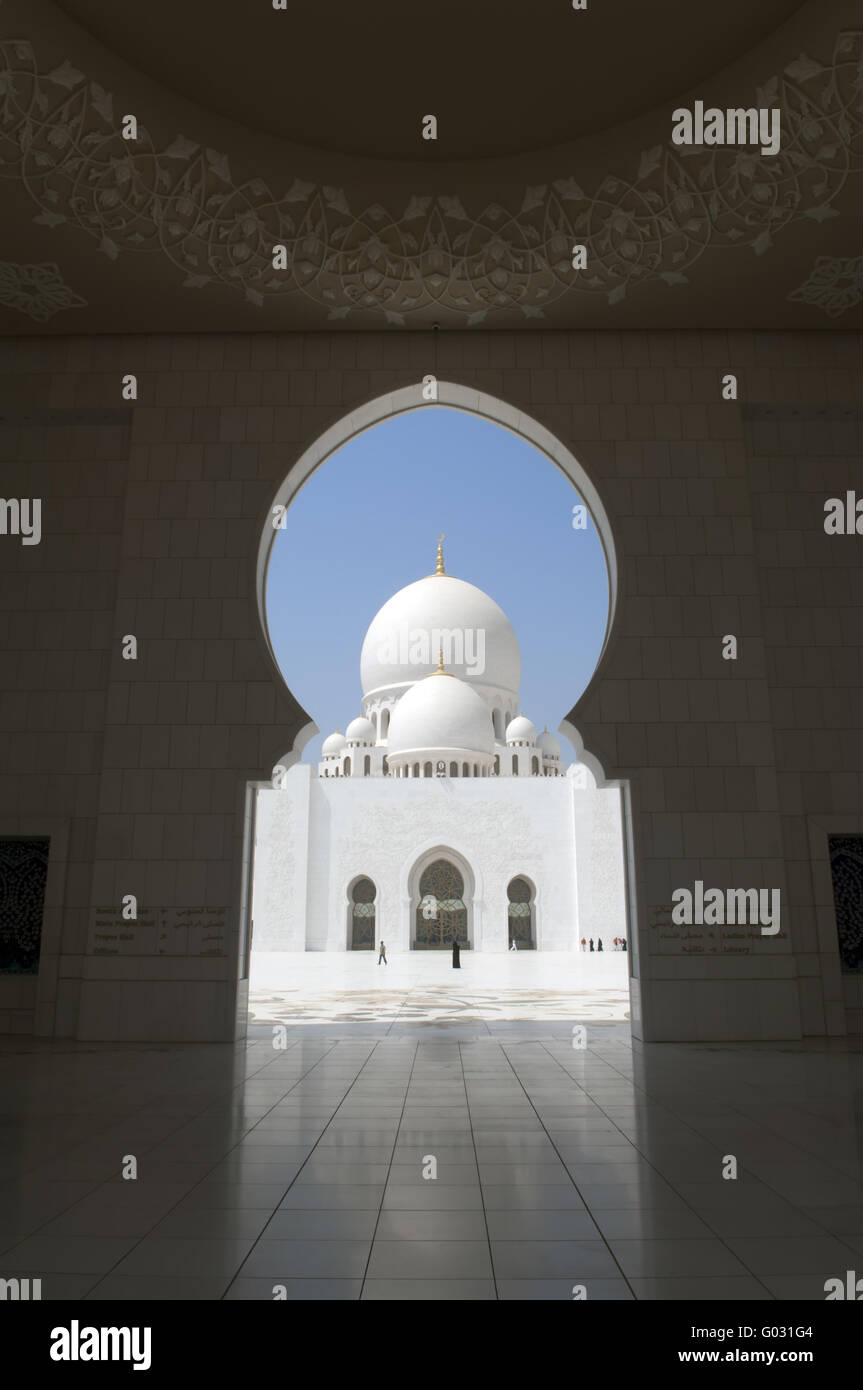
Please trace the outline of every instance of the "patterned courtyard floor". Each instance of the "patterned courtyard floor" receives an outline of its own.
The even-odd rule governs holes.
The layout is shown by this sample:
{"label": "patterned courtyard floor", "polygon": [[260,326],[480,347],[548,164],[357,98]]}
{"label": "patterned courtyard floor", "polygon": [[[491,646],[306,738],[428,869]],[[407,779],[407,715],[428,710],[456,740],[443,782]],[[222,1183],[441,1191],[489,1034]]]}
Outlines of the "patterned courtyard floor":
{"label": "patterned courtyard floor", "polygon": [[544,1020],[621,1022],[629,1019],[628,954],[612,952],[597,954],[530,953],[490,955],[462,952],[460,971],[453,971],[449,953],[415,953],[391,956],[388,965],[378,965],[376,953],[259,953],[252,956],[248,1021],[255,1024],[295,1022],[315,1023],[513,1022]]}

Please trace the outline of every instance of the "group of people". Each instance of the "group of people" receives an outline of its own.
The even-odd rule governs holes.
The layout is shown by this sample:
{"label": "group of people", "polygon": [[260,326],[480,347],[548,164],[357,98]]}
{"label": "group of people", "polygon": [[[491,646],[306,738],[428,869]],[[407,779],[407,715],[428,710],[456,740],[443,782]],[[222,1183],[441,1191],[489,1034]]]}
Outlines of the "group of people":
{"label": "group of people", "polygon": [[[593,937],[587,939],[583,937],[580,943],[581,950],[598,951],[602,953],[604,949],[602,939],[598,937],[596,947]],[[460,950],[457,940],[453,937],[452,944],[453,968],[460,968]],[[626,937],[613,937],[613,950],[627,951]],[[381,941],[379,947],[378,966],[382,963],[387,964],[386,950],[385,943]],[[517,950],[516,943],[514,939],[509,950],[513,951]]]}

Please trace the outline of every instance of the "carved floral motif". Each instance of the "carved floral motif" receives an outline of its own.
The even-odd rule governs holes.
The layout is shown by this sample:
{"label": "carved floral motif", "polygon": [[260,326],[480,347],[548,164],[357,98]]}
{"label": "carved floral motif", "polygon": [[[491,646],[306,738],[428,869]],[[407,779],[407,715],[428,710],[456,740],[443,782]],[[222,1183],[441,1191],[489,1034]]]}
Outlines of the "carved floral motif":
{"label": "carved floral motif", "polygon": [[65,284],[56,263],[50,262],[28,265],[9,262],[0,262],[0,303],[24,313],[38,322],[46,322],[61,310],[86,306],[87,301],[76,294]]}
{"label": "carved floral motif", "polygon": [[[230,287],[258,306],[273,296],[305,296],[338,320],[365,310],[400,325],[414,317],[459,316],[469,327],[516,307],[528,318],[542,318],[546,306],[568,294],[595,294],[614,306],[638,286],[659,280],[672,287],[688,282],[687,272],[707,251],[743,246],[763,255],[783,229],[806,218],[818,222],[839,215],[834,201],[863,162],[863,32],[844,32],[826,64],[802,55],[755,91],[755,104],[782,110],[782,151],[768,158],[746,148],[654,146],[641,154],[637,169],[608,175],[592,193],[570,175],[525,190],[519,206],[467,209],[458,196],[414,194],[400,210],[377,203],[357,209],[343,189],[295,179],[277,190],[261,179],[235,180],[227,155],[178,135],[160,151],[140,124],[136,143],[123,141],[113,96],[67,62],[41,73],[31,44],[21,39],[0,44],[0,176],[20,180],[39,211],[34,221],[54,228],[68,223],[95,239],[111,260],[133,250],[168,256],[188,289]],[[570,259],[576,242],[587,246],[589,271],[573,272]],[[273,270],[273,246],[285,244],[289,269]]]}
{"label": "carved floral motif", "polygon": [[853,257],[841,257],[819,256],[816,260],[807,279],[786,297],[791,301],[800,301],[820,308],[830,317],[837,317],[863,301],[863,256]]}

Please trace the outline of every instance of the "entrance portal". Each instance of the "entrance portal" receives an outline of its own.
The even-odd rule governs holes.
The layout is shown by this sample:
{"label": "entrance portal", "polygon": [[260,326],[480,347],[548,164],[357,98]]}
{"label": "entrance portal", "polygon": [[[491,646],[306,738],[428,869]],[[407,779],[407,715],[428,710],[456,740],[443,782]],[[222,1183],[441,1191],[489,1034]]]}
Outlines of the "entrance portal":
{"label": "entrance portal", "polygon": [[532,891],[530,883],[524,877],[516,877],[509,884],[507,889],[508,905],[508,943],[511,948],[514,942],[518,950],[534,949]]}
{"label": "entrance portal", "polygon": [[421,876],[419,886],[419,903],[416,909],[414,948],[420,950],[438,949],[445,950],[450,948],[454,937],[462,949],[469,948],[467,907],[464,898],[464,877],[450,861],[440,858],[428,865]]}
{"label": "entrance portal", "polygon": [[351,940],[350,945],[352,950],[373,950],[375,945],[375,905],[376,889],[374,884],[368,877],[362,877],[353,885],[351,896]]}

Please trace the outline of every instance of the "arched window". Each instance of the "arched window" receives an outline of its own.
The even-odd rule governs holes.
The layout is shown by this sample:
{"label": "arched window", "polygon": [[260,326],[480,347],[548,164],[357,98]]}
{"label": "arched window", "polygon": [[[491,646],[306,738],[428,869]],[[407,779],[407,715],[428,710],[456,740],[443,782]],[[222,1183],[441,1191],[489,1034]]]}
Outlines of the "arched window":
{"label": "arched window", "polygon": [[425,762],[423,769],[423,777],[431,777],[433,774],[432,762]]}
{"label": "arched window", "polygon": [[450,764],[449,775],[453,777],[458,777],[458,766],[457,762],[451,762]]}
{"label": "arched window", "polygon": [[336,765],[334,774],[336,777],[340,776],[340,768]]}
{"label": "arched window", "polygon": [[500,773],[500,758],[497,754],[494,759],[494,773],[499,776]]}
{"label": "arched window", "polygon": [[532,760],[532,773],[534,776],[539,775],[539,761],[535,756]]}
{"label": "arched window", "polygon": [[518,755],[514,754],[512,756],[512,773],[517,776],[519,771],[519,766]]}
{"label": "arched window", "polygon": [[462,774],[465,778],[469,776],[469,766],[467,763],[463,763],[462,770]]}
{"label": "arched window", "polygon": [[375,907],[376,889],[374,883],[365,876],[356,882],[351,891],[351,950],[373,950],[375,943],[375,928],[376,918]]}
{"label": "arched window", "polygon": [[389,765],[387,756],[385,755],[382,762],[382,770],[384,775],[389,775]]}
{"label": "arched window", "polygon": [[522,877],[515,877],[507,887],[509,946],[515,941],[517,949],[535,949],[533,930],[532,888],[528,881]]}
{"label": "arched window", "polygon": [[476,778],[479,774],[479,769],[477,764],[474,764],[473,769],[473,774]]}
{"label": "arched window", "polygon": [[420,766],[418,762],[413,765],[413,773],[414,777],[420,777]]}
{"label": "arched window", "polygon": [[503,736],[502,721],[501,711],[498,709],[493,710],[493,720],[494,732],[497,739],[501,740]]}
{"label": "arched window", "polygon": [[380,737],[386,737],[389,726],[390,712],[388,709],[384,709],[381,713],[380,718]]}
{"label": "arched window", "polygon": [[347,777],[351,775],[351,758],[346,756],[344,764],[344,775]]}
{"label": "arched window", "polygon": [[370,756],[366,755],[364,759],[364,775],[369,776],[371,772],[371,760]]}

